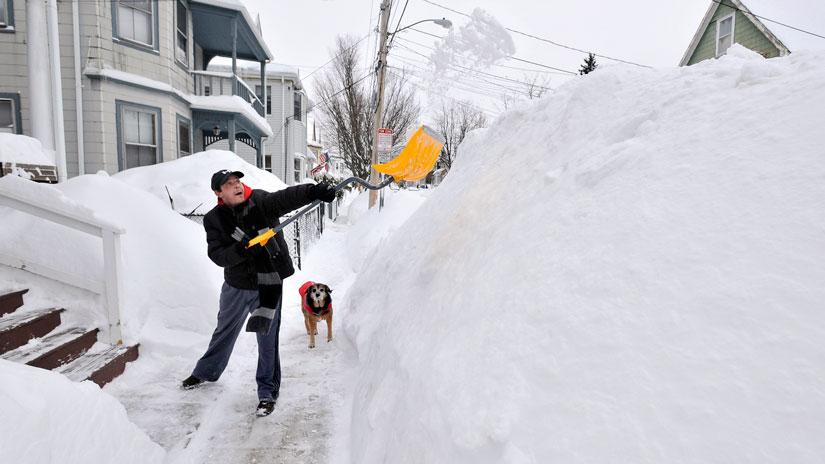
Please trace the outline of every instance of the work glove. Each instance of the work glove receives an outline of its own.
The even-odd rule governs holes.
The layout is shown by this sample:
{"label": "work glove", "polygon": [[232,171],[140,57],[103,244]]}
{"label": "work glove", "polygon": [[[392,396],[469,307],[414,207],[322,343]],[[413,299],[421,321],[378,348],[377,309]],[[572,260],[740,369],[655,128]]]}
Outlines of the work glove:
{"label": "work glove", "polygon": [[232,238],[239,242],[246,244],[250,239],[243,230],[242,230],[238,227],[237,226],[231,235]]}
{"label": "work glove", "polygon": [[317,184],[310,187],[309,195],[312,200],[321,200],[325,202],[330,202],[336,199],[336,192],[333,186],[324,182],[322,182]]}

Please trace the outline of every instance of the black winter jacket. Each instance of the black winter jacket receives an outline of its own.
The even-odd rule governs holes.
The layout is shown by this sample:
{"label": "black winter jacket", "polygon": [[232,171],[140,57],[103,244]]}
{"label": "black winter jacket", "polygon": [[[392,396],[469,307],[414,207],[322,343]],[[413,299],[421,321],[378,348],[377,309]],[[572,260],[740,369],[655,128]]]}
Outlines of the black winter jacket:
{"label": "black winter jacket", "polygon": [[[208,255],[213,262],[224,268],[224,276],[226,283],[233,287],[243,289],[257,289],[257,276],[252,257],[246,251],[242,245],[230,236],[238,225],[244,229],[236,212],[244,206],[243,203],[233,208],[225,204],[217,205],[204,216],[204,224],[208,247]],[[289,187],[276,192],[254,189],[247,201],[260,208],[271,228],[280,224],[279,217],[310,203],[315,199],[310,196],[311,183]],[[278,232],[275,238],[279,252],[273,259],[274,268],[283,280],[295,273],[283,232]]]}

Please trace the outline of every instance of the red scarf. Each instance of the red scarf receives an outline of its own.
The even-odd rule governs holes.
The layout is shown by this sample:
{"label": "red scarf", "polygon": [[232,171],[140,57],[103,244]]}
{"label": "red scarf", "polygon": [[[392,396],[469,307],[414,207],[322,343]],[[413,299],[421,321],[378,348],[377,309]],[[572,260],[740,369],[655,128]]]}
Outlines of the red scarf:
{"label": "red scarf", "polygon": [[[244,199],[244,201],[248,200],[251,195],[252,191],[252,189],[245,184],[242,183],[244,191],[243,193]],[[217,201],[218,205],[223,205],[224,201],[220,198],[219,197]]]}

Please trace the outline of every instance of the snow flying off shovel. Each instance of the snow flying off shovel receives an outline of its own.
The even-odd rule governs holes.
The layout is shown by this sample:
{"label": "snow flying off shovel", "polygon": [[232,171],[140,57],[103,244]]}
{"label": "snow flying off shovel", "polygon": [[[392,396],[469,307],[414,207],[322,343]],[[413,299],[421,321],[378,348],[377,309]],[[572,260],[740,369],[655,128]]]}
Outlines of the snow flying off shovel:
{"label": "snow flying off shovel", "polygon": [[[427,126],[421,126],[414,133],[398,156],[386,163],[373,165],[375,170],[388,176],[386,180],[377,185],[371,184],[361,178],[351,177],[333,187],[336,192],[352,183],[357,183],[371,190],[379,190],[387,186],[392,182],[415,181],[422,179],[433,169],[443,146],[444,142],[438,134]],[[247,248],[257,245],[263,246],[280,231],[319,204],[322,200],[317,200],[312,203],[273,229],[268,230],[249,241]]]}

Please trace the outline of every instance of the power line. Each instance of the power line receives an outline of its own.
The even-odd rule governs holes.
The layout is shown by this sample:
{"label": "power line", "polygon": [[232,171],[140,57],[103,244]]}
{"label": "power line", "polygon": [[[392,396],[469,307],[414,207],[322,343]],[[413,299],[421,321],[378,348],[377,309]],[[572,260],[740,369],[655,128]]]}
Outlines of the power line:
{"label": "power line", "polygon": [[[433,92],[429,89],[424,86],[410,80],[406,82],[408,82],[412,85],[417,87],[423,90],[453,101],[460,105],[465,106],[481,111],[488,113],[494,116],[498,116],[498,112],[472,104],[468,102],[464,101],[439,93]],[[392,70],[396,68],[389,67],[388,71],[392,74],[399,78],[403,78],[403,75],[397,73]]]}
{"label": "power line", "polygon": [[[536,62],[520,58],[513,56],[509,56],[505,58],[505,59],[523,62],[537,66],[555,71],[550,73],[557,73],[569,75],[578,75],[578,73],[567,70]],[[410,30],[429,36],[439,39],[444,39],[445,37],[423,31],[415,28],[410,28]],[[419,44],[433,50],[435,49],[433,48],[420,44]]]}
{"label": "power line", "polygon": [[[322,99],[321,101],[307,107],[305,111],[307,113],[316,107],[322,104],[328,104],[331,99],[336,96],[345,91],[350,89],[371,75],[372,75],[372,70],[360,78],[350,84],[330,95],[326,99]],[[289,120],[295,117],[294,115],[284,118],[284,122],[278,132],[272,137],[274,138],[278,137],[282,133],[284,128],[286,127]]]}
{"label": "power line", "polygon": [[[463,76],[458,76],[454,82],[451,82],[451,87],[455,87],[460,90],[492,98],[497,98],[507,94],[502,90],[507,90],[514,93],[527,93],[522,89],[512,87],[478,78],[473,78],[478,80],[469,81],[463,80]],[[427,69],[417,65],[412,62],[408,61],[406,57],[401,57],[404,64],[420,73],[424,73],[428,71]],[[398,67],[390,66],[398,69]],[[417,74],[410,72],[414,75]]]}
{"label": "power line", "polygon": [[[504,27],[507,31],[537,40],[549,43],[555,46],[583,53],[593,53],[595,56],[611,60],[641,67],[650,68],[649,66],[634,62],[620,59],[584,50],[556,42],[552,40],[534,35],[510,28]],[[420,0],[432,5],[455,13],[470,18],[469,14],[459,11],[429,0]]]}
{"label": "power line", "polygon": [[358,41],[349,47],[346,48],[334,56],[329,60],[320,66],[318,67],[302,78],[302,81],[306,82],[310,76],[319,70],[326,66],[332,62],[341,55],[346,52],[350,50],[358,45],[364,40],[372,34],[368,32],[368,34],[359,39]]}
{"label": "power line", "polygon": [[729,7],[730,8],[743,13],[747,13],[762,20],[768,21],[800,32],[814,36],[820,38],[825,39],[825,36],[812,32],[793,26],[765,17],[755,14],[749,10],[743,10],[731,4],[724,3],[724,0],[711,0],[712,2],[720,5]]}
{"label": "power line", "polygon": [[409,1],[410,0],[406,0],[400,16],[396,25],[395,32],[392,33],[393,37],[395,33],[398,32],[400,25],[407,8]]}
{"label": "power line", "polygon": [[[456,64],[450,64],[449,67],[458,68],[476,73],[487,76],[511,82],[524,85],[535,85],[535,87],[541,88],[545,90],[554,90],[552,88],[522,81],[503,76],[501,76],[477,70],[467,67]],[[399,44],[399,46],[409,51],[425,58],[430,59],[426,56],[413,49],[402,44]]]}

